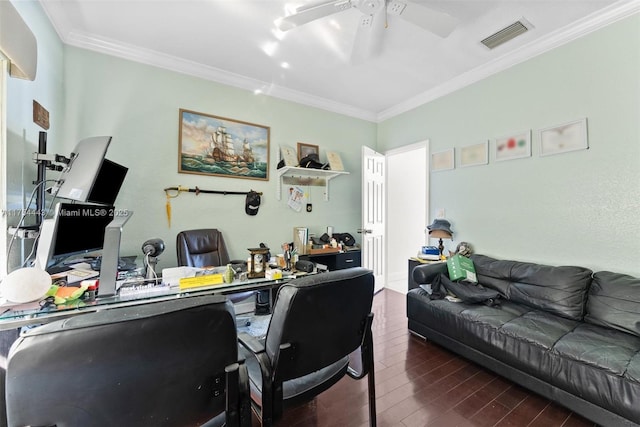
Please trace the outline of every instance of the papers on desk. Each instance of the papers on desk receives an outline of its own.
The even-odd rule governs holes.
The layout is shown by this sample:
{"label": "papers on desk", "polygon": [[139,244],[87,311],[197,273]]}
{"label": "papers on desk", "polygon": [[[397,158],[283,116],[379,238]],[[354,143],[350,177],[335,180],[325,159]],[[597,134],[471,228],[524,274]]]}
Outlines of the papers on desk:
{"label": "papers on desk", "polygon": [[197,272],[204,270],[201,268],[183,266],[181,267],[164,268],[162,271],[162,282],[167,285],[174,287],[179,286],[179,282],[181,278],[195,277]]}
{"label": "papers on desk", "polygon": [[224,283],[223,276],[222,274],[209,274],[205,275],[197,275],[196,277],[182,278],[179,279],[179,287],[181,290],[199,287],[206,286],[210,286],[222,284]]}
{"label": "papers on desk", "polygon": [[65,279],[68,285],[82,282],[80,281],[85,280],[98,277],[99,272],[92,269],[88,263],[80,263],[69,266],[72,268],[71,269],[60,273],[52,274],[51,277],[54,284],[56,280]]}

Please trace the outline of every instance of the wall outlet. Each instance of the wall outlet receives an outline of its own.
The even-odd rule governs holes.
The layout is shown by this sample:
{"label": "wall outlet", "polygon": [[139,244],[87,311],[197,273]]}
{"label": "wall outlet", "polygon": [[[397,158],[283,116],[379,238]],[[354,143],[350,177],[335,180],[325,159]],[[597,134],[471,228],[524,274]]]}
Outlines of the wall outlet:
{"label": "wall outlet", "polygon": [[445,209],[443,208],[437,208],[436,211],[436,218],[439,219],[444,219],[445,217]]}

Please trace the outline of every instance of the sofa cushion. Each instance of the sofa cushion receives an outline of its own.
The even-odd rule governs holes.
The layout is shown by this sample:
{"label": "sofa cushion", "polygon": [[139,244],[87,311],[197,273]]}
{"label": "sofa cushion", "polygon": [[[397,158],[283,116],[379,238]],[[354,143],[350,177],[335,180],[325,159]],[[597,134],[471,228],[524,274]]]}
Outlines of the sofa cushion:
{"label": "sofa cushion", "polygon": [[585,321],[599,325],[609,327],[640,336],[640,279],[627,275],[604,271],[593,274],[593,282],[589,291]]}
{"label": "sofa cushion", "polygon": [[562,336],[573,330],[579,323],[576,321],[559,317],[549,313],[541,311],[530,311],[504,325],[501,330],[505,334],[544,348],[546,350],[550,350]]}
{"label": "sofa cushion", "polygon": [[512,301],[525,304],[530,307],[550,312],[574,320],[582,320],[584,315],[587,292],[591,279],[592,271],[583,267],[563,266],[550,266],[524,262],[496,260],[482,255],[474,255],[472,258],[474,262],[479,283],[498,290]]}
{"label": "sofa cushion", "polygon": [[640,362],[640,338],[617,330],[582,322],[575,330],[562,337],[556,344],[551,354],[551,381],[554,385],[602,406],[636,422],[640,422],[640,407],[637,403],[640,399],[640,384],[637,379]]}

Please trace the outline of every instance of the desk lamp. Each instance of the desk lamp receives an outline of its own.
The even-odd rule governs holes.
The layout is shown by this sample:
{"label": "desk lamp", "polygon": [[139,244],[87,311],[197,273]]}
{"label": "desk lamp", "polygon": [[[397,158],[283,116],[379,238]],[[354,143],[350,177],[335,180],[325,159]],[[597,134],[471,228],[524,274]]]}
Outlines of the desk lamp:
{"label": "desk lamp", "polygon": [[435,219],[432,224],[427,226],[429,237],[439,239],[439,244],[438,248],[440,253],[440,258],[443,259],[444,253],[444,248],[443,239],[452,239],[453,232],[452,231],[450,222],[444,219]]}

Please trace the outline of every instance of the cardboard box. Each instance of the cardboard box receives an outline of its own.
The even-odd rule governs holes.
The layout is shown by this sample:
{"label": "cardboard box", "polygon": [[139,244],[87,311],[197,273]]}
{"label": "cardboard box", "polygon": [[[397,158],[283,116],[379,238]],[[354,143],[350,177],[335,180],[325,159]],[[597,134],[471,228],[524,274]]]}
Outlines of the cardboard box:
{"label": "cardboard box", "polygon": [[455,255],[447,259],[447,266],[450,280],[455,281],[463,279],[473,282],[477,282],[477,278],[474,265],[472,260],[468,258],[461,255]]}

